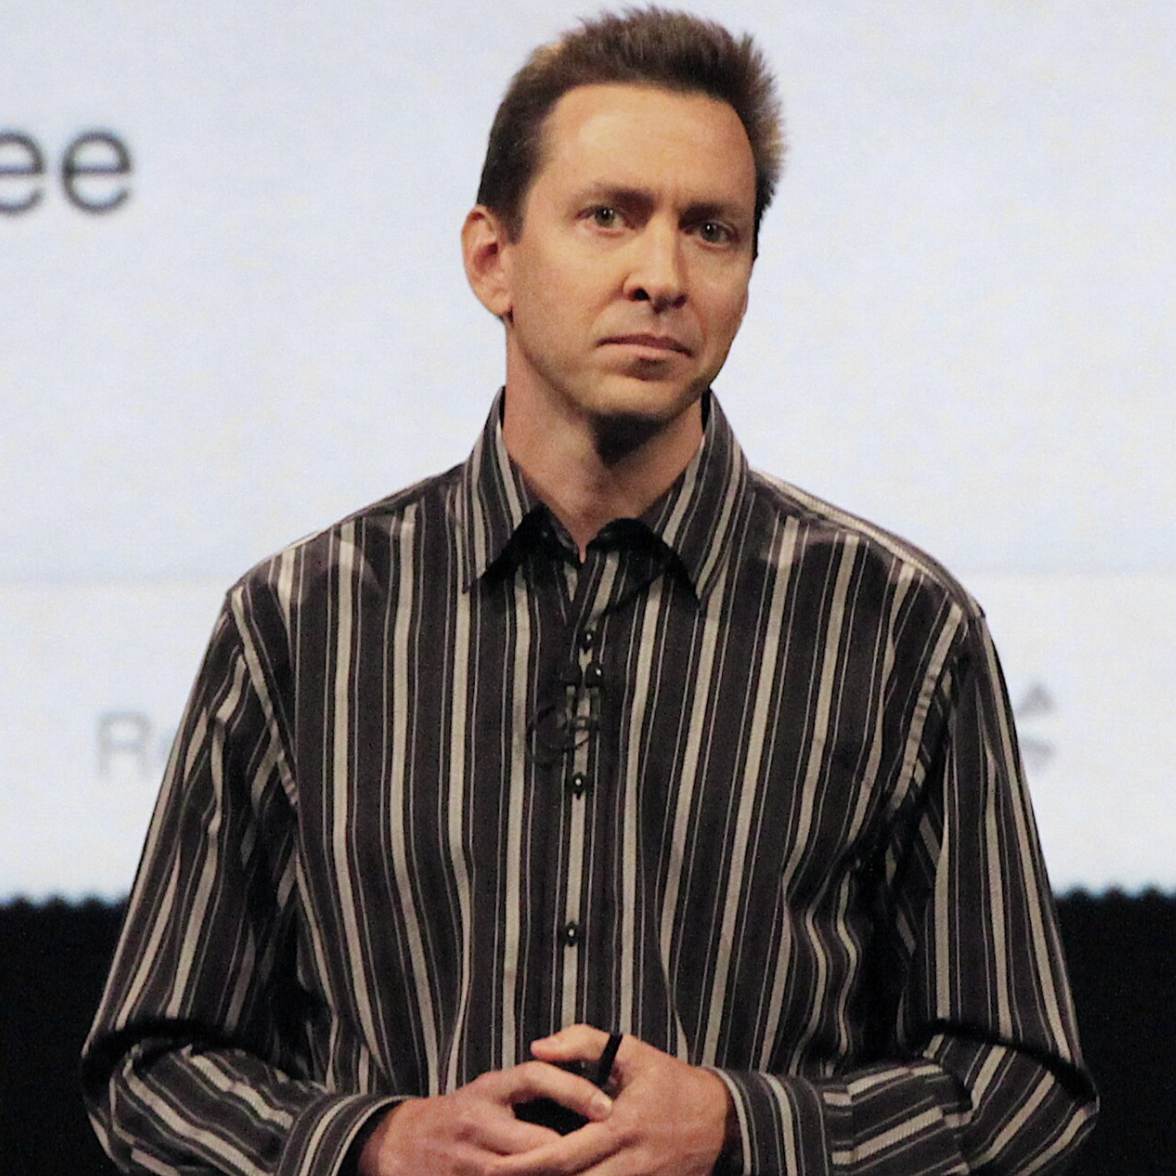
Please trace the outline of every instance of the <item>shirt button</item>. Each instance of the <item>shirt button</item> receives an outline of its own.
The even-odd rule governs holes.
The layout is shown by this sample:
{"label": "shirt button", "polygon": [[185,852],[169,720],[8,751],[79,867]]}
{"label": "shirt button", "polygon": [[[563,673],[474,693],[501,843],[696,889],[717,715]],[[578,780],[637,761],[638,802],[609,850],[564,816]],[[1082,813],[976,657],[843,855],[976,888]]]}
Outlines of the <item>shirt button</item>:
{"label": "shirt button", "polygon": [[603,679],[603,669],[599,662],[594,661],[587,666],[584,672],[584,681],[587,686],[592,687],[599,686]]}
{"label": "shirt button", "polygon": [[576,772],[572,775],[570,783],[572,790],[575,796],[579,797],[583,794],[587,785],[587,778],[584,772]]}
{"label": "shirt button", "polygon": [[595,646],[597,635],[595,628],[590,627],[583,630],[580,636],[580,645],[582,649],[586,651],[591,650]]}
{"label": "shirt button", "polygon": [[563,928],[562,936],[565,946],[570,947],[574,947],[579,944],[581,936],[581,930],[579,924],[574,921],[569,921]]}

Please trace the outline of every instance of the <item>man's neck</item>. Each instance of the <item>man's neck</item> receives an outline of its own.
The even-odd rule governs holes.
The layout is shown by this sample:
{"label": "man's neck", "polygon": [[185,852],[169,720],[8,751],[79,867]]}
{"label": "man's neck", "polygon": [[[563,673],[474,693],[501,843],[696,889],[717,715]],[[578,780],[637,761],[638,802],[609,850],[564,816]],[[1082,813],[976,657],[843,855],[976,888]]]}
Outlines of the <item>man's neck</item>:
{"label": "man's neck", "polygon": [[698,402],[668,424],[643,430],[633,422],[598,423],[587,419],[561,420],[556,427],[549,419],[513,406],[508,385],[502,434],[509,454],[522,471],[530,487],[564,525],[584,558],[589,542],[614,518],[637,518],[669,488],[693,458],[702,439],[702,411]]}

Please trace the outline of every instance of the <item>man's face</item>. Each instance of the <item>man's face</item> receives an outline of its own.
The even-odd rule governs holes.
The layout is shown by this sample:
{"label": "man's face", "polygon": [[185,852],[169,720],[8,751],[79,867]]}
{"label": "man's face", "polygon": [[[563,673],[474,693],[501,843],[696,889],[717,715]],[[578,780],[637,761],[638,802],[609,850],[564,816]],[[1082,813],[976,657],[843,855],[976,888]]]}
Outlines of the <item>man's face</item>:
{"label": "man's face", "polygon": [[748,137],[733,108],[707,96],[610,83],[576,88],[561,97],[545,124],[543,158],[524,202],[521,233],[502,247],[503,300],[498,312],[508,311],[507,398],[524,391],[528,408],[554,413],[550,421],[588,420],[598,432],[655,432],[693,408],[723,365],[744,313],[753,259],[755,169]]}

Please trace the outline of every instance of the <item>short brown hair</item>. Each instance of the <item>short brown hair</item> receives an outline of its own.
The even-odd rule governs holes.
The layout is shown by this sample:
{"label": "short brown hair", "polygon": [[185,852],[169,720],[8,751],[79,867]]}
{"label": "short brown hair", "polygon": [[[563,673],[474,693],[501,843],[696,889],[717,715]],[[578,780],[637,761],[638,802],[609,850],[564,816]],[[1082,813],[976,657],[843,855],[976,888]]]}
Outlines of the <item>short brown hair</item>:
{"label": "short brown hair", "polygon": [[491,131],[476,200],[501,216],[512,238],[521,232],[523,203],[540,163],[544,123],[561,96],[577,86],[607,83],[636,84],[687,93],[700,92],[730,105],[740,118],[750,141],[756,172],[755,235],[775,189],[784,151],[780,112],[774,81],[763,55],[747,33],[737,40],[722,25],[689,14],[652,7],[589,19],[557,41],[537,48],[512,80],[500,104]]}

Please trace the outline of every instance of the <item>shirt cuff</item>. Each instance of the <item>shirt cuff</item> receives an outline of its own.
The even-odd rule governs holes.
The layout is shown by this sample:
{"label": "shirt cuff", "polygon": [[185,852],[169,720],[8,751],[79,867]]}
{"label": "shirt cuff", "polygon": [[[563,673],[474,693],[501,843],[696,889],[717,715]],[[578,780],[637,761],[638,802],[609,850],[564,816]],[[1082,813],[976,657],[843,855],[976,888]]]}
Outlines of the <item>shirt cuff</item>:
{"label": "shirt cuff", "polygon": [[358,1152],[352,1157],[352,1145],[366,1126],[381,1113],[402,1102],[405,1098],[374,1095],[327,1096],[310,1106],[298,1116],[283,1149],[276,1176],[349,1176],[355,1169],[347,1167],[350,1160],[358,1161]]}
{"label": "shirt cuff", "polygon": [[723,1176],[832,1176],[825,1116],[827,1112],[817,1088],[808,1080],[792,1076],[782,1078],[756,1071],[711,1069],[724,1082],[731,1095],[738,1123],[738,1145],[726,1152]]}

